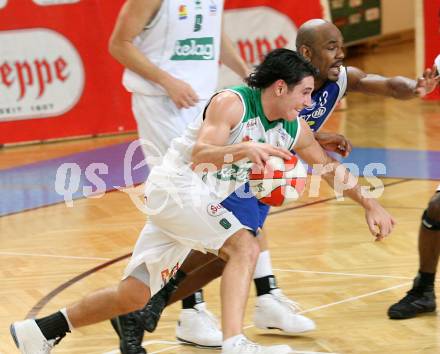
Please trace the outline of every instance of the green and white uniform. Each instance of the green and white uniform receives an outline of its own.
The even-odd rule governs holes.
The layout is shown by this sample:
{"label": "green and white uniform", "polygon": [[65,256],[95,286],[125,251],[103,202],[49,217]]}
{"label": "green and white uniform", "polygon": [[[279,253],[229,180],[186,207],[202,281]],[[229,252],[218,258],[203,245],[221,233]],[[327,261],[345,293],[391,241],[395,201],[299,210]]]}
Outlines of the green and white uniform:
{"label": "green and white uniform", "polygon": [[[247,173],[251,166],[250,160],[244,159],[224,166],[223,170],[217,171],[207,163],[198,173],[191,168],[191,154],[203,120],[203,113],[187,129],[182,137],[174,139],[161,165],[153,168],[146,184],[146,206],[151,212],[147,223],[139,238],[125,274],[130,275],[140,264],[146,264],[149,273],[148,281],[152,294],[158,291],[165,280],[160,274],[171,274],[170,269],[177,269],[177,264],[181,264],[191,249],[207,252],[217,253],[227,239],[236,232],[244,227],[233,214],[221,206],[220,202],[247,181]],[[283,120],[270,122],[264,114],[261,103],[261,91],[246,87],[238,87],[228,90],[239,95],[245,111],[240,121],[231,131],[227,144],[236,144],[247,141],[263,142],[288,149],[293,148],[300,134],[300,123],[296,120],[290,122]]]}
{"label": "green and white uniform", "polygon": [[137,122],[139,135],[150,144],[144,147],[144,152],[146,156],[164,155],[172,139],[181,135],[188,124],[193,122],[217,87],[219,65],[223,0],[163,0],[159,11],[141,34],[136,37],[133,43],[152,63],[173,76],[190,84],[201,100],[197,105],[188,109],[178,109],[169,97],[167,92],[159,85],[143,78],[129,69],[125,69],[123,76],[123,85],[132,95],[132,109]]}

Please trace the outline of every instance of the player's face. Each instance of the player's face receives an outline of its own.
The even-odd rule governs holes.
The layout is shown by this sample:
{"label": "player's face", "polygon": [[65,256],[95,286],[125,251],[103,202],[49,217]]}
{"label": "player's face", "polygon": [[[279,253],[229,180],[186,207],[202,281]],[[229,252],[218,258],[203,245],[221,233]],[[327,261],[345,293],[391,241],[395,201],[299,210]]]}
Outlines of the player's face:
{"label": "player's face", "polygon": [[291,121],[297,118],[301,110],[311,105],[311,94],[314,88],[314,78],[311,76],[309,76],[304,78],[296,85],[293,88],[287,89],[285,94],[282,99],[284,112],[283,116],[286,120]]}
{"label": "player's face", "polygon": [[343,60],[345,56],[343,50],[343,38],[337,26],[329,25],[318,34],[316,40],[311,49],[312,55],[310,59],[312,64],[319,69],[319,73],[320,79],[324,81],[328,80],[335,81],[338,79],[340,72],[340,68],[343,63]]}

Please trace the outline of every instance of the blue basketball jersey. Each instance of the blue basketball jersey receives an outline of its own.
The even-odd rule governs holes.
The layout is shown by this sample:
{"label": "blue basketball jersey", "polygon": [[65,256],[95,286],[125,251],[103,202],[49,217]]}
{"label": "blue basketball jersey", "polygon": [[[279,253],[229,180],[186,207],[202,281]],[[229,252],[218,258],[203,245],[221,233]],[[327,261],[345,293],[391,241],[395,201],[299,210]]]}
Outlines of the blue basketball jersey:
{"label": "blue basketball jersey", "polygon": [[305,120],[313,131],[317,131],[322,127],[346,92],[347,84],[347,73],[345,67],[341,66],[341,70],[337,81],[328,81],[318,90],[312,93],[312,103],[311,107],[305,108],[300,112],[299,117]]}

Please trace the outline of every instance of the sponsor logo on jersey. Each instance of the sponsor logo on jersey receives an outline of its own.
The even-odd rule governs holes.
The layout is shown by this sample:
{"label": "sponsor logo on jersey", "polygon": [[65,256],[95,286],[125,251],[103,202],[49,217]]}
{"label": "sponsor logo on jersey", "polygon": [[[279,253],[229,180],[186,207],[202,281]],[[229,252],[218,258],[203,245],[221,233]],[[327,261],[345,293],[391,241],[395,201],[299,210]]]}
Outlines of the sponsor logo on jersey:
{"label": "sponsor logo on jersey", "polygon": [[253,119],[249,119],[246,123],[246,129],[252,129],[256,127],[258,123],[258,118],[251,118]]}
{"label": "sponsor logo on jersey", "polygon": [[168,268],[163,269],[161,272],[162,283],[162,287],[166,285],[170,279],[174,276],[179,269],[180,267],[179,263],[177,263],[171,270]]}
{"label": "sponsor logo on jersey", "polygon": [[[301,114],[299,117],[303,119],[307,122],[309,126],[314,128],[315,130],[319,128],[322,123],[320,120],[321,118],[326,116],[328,110],[329,96],[329,92],[325,89],[317,98],[319,99],[313,101],[311,106],[304,109],[302,112],[305,112],[305,114]],[[330,109],[333,107],[331,105]]]}
{"label": "sponsor logo on jersey", "polygon": [[180,5],[178,11],[179,11],[178,16],[179,14],[179,20],[182,20],[187,19],[188,15],[188,11],[186,5]]}
{"label": "sponsor logo on jersey", "polygon": [[234,164],[223,167],[220,171],[219,171],[215,174],[216,178],[223,181],[227,181],[234,180],[238,182],[244,182],[248,180],[248,176],[251,169],[251,168],[250,164],[246,164],[243,166],[239,166]]}
{"label": "sponsor logo on jersey", "polygon": [[195,18],[194,31],[195,32],[197,32],[201,30],[202,26],[203,19],[203,15],[201,14],[197,14]]}
{"label": "sponsor logo on jersey", "polygon": [[230,222],[225,218],[224,218],[220,220],[219,223],[224,229],[228,229],[232,226]]}
{"label": "sponsor logo on jersey", "polygon": [[174,53],[171,58],[171,60],[214,60],[215,56],[214,49],[214,42],[213,37],[202,37],[200,38],[190,38],[182,40],[177,40],[175,44]]}
{"label": "sponsor logo on jersey", "polygon": [[215,15],[217,12],[217,6],[214,0],[211,0],[210,3],[209,7],[209,11],[211,15]]}
{"label": "sponsor logo on jersey", "polygon": [[219,203],[218,204],[214,204],[212,203],[207,206],[207,211],[210,216],[212,216],[216,217],[221,215],[227,212],[227,209],[223,207],[223,205]]}

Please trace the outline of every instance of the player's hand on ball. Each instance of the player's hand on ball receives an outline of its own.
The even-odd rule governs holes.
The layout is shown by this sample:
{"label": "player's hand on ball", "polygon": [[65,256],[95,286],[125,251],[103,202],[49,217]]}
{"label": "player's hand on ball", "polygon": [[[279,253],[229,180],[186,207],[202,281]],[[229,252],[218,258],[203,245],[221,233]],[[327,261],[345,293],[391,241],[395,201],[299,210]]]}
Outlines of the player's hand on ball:
{"label": "player's hand on ball", "polygon": [[318,142],[325,150],[335,152],[344,157],[347,157],[351,153],[352,149],[352,145],[350,141],[344,136],[340,134],[335,133],[319,132],[315,132],[315,138]]}
{"label": "player's hand on ball", "polygon": [[376,238],[375,241],[381,241],[391,233],[396,222],[392,216],[376,201],[372,199],[370,202],[370,206],[366,208],[366,217],[367,223],[371,233]]}
{"label": "player's hand on ball", "polygon": [[272,145],[264,143],[246,142],[242,144],[244,144],[246,150],[245,153],[246,157],[255,164],[257,169],[264,170],[264,166],[266,161],[268,160],[270,156],[276,156],[286,160],[290,159],[293,155],[291,152],[286,149],[280,147],[276,147]]}

